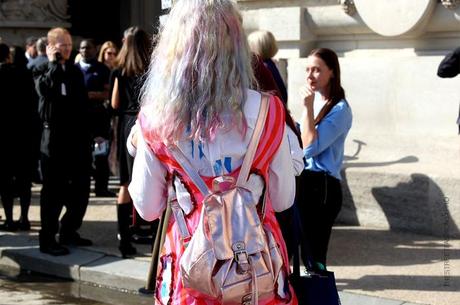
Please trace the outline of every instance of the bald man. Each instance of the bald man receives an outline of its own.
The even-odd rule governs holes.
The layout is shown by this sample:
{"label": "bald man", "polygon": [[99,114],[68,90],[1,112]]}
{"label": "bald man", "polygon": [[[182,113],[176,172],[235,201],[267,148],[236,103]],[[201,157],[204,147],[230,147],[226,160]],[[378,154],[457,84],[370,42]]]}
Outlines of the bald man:
{"label": "bald man", "polygon": [[[48,33],[47,37],[48,43],[46,51],[49,62],[43,64],[33,71],[39,99],[39,110],[43,128],[40,151],[43,180],[40,203],[41,227],[39,238],[41,252],[56,256],[69,254],[69,250],[64,246],[90,246],[92,242],[81,237],[77,232],[80,227],[88,205],[90,185],[91,151],[89,129],[88,97],[85,87],[82,73],[70,60],[72,48],[72,38],[68,31],[62,28],[53,28]],[[59,224],[59,217],[64,205],[66,210]],[[56,235],[59,231],[59,244],[56,240]]]}

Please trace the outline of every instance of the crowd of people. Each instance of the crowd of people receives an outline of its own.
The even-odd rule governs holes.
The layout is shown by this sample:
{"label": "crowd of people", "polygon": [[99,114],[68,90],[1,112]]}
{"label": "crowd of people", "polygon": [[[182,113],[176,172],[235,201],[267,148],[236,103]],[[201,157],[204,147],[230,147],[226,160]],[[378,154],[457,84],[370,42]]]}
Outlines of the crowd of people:
{"label": "crowd of people", "polygon": [[[71,34],[65,28],[52,28],[44,38],[28,38],[24,48],[10,46],[0,42],[0,74],[2,85],[4,107],[1,113],[2,140],[10,147],[1,151],[0,193],[5,217],[0,229],[5,231],[30,230],[29,212],[32,182],[42,184],[40,199],[40,251],[52,255],[64,255],[69,253],[67,245],[90,246],[92,241],[82,237],[78,234],[89,201],[91,176],[94,180],[94,196],[99,197],[117,197],[108,187],[110,175],[119,175],[121,188],[118,196],[118,223],[121,254],[125,257],[134,255],[137,250],[129,243],[136,228],[133,218],[133,207],[126,189],[130,179],[132,159],[125,152],[126,134],[139,109],[138,98],[138,78],[144,74],[149,60],[151,44],[148,34],[135,26],[125,31],[121,51],[114,42],[108,41],[99,46],[95,40],[90,38],[82,39],[75,55]],[[13,206],[16,196],[20,200],[21,212],[19,220],[13,219]],[[66,213],[59,219],[63,206]]]}
{"label": "crowd of people", "polygon": [[[263,203],[257,223],[262,225],[267,238],[273,241],[279,255],[279,270],[267,295],[251,291],[259,304],[297,304],[294,292],[288,283],[289,260],[297,246],[289,232],[296,230],[304,232],[315,264],[306,266],[314,271],[327,270],[327,249],[332,226],[342,204],[340,169],[343,161],[345,139],[352,123],[352,113],[341,84],[339,63],[335,52],[329,49],[315,49],[308,55],[304,88],[300,88],[302,100],[288,103],[300,103],[304,110],[301,120],[296,123],[289,113],[286,86],[273,58],[278,50],[274,36],[268,31],[255,31],[247,39],[242,26],[242,18],[235,4],[231,0],[196,1],[176,1],[155,42],[139,27],[131,27],[124,32],[121,49],[110,40],[99,46],[95,39],[81,39],[77,58],[73,56],[73,41],[68,29],[52,28],[45,37],[27,40],[26,51],[15,50],[14,60],[8,45],[0,43],[0,74],[5,104],[0,117],[2,143],[8,143],[8,148],[0,151],[1,172],[0,191],[6,219],[0,229],[9,231],[30,229],[27,213],[30,202],[31,182],[39,177],[42,184],[40,203],[41,229],[39,233],[40,251],[55,256],[69,254],[68,246],[90,246],[93,242],[78,234],[89,201],[91,175],[95,181],[95,196],[116,197],[107,187],[110,174],[118,174],[120,181],[117,205],[119,249],[123,257],[136,255],[132,242],[132,223],[161,218],[171,199],[171,184],[179,203],[164,235],[165,242],[160,254],[156,299],[160,304],[220,304],[222,299],[212,299],[200,290],[190,295],[181,280],[184,270],[180,260],[187,248],[183,232],[189,231],[193,241],[200,223],[206,222],[203,194],[184,162],[195,170],[212,193],[224,181],[227,188],[234,187],[250,143],[259,143],[253,149],[253,162],[243,166],[249,169],[247,186],[255,204]],[[20,197],[21,216],[18,222],[13,219],[13,200]],[[116,152],[118,173],[114,173],[111,157]],[[292,227],[295,214],[302,219],[301,227]],[[180,162],[175,151],[180,151],[183,157]],[[66,213],[59,219],[64,205]]]}

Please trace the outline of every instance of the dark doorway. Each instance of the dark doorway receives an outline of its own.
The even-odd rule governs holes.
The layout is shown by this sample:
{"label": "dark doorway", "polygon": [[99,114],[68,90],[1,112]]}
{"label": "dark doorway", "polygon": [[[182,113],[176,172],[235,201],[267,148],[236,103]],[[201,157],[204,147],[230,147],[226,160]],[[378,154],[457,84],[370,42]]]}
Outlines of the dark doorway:
{"label": "dark doorway", "polygon": [[121,13],[120,9],[121,5],[121,0],[68,0],[70,20],[72,26],[70,30],[72,35],[87,38],[91,38],[95,39],[97,43],[103,43],[104,41],[111,40],[117,43],[121,42],[121,37],[122,31],[120,22],[121,18]]}

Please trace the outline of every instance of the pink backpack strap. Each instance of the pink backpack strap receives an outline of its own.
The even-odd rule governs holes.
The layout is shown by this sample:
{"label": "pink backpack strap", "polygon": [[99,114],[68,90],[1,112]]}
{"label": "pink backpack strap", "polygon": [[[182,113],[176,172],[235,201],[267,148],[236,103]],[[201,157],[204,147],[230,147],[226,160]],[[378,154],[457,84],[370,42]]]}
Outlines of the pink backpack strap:
{"label": "pink backpack strap", "polygon": [[285,114],[284,107],[279,97],[271,96],[270,100],[269,109],[263,132],[259,142],[259,145],[252,165],[253,169],[258,171],[265,175],[267,174],[269,166],[280,146],[282,142],[285,128]]}

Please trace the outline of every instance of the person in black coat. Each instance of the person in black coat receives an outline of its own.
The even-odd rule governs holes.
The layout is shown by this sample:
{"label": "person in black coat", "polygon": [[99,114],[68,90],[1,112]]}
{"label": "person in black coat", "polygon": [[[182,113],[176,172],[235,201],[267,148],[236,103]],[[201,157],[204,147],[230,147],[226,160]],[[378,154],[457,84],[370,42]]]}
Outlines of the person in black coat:
{"label": "person in black coat", "polygon": [[[452,78],[456,76],[460,73],[460,47],[459,47],[454,50],[453,51],[448,53],[441,62],[438,68],[437,75],[442,78]],[[459,128],[459,135],[460,133],[460,106],[459,108],[459,114],[457,119],[457,123]]]}
{"label": "person in black coat", "polygon": [[[39,96],[39,112],[43,127],[40,149],[43,180],[40,203],[41,228],[39,236],[40,251],[53,255],[64,255],[69,253],[68,249],[62,245],[88,246],[92,244],[90,240],[82,238],[77,232],[80,227],[88,205],[90,184],[91,148],[89,128],[88,98],[81,71],[69,60],[72,48],[72,40],[68,30],[61,28],[53,28],[48,33],[47,37],[48,41],[47,54],[49,62],[42,65],[34,71],[36,89]],[[59,226],[59,217],[64,204],[66,211]],[[55,235],[59,232],[60,245],[56,242]]]}
{"label": "person in black coat", "polygon": [[11,114],[15,112],[15,105],[14,101],[16,97],[14,90],[15,84],[18,80],[16,76],[15,72],[11,63],[10,48],[5,44],[0,42],[0,83],[2,83],[0,121],[0,141],[5,144],[0,151],[0,194],[6,221],[0,226],[0,230],[12,231],[16,230],[16,226],[13,220],[13,207],[14,195],[13,188],[14,178],[12,161],[14,154],[14,144],[16,140],[14,136],[10,131],[11,126],[13,122]]}
{"label": "person in black coat", "polygon": [[10,127],[13,134],[16,140],[12,148],[14,154],[12,160],[14,179],[14,189],[15,197],[19,197],[21,209],[21,215],[19,220],[16,224],[20,230],[30,230],[30,223],[28,219],[28,215],[31,199],[31,183],[38,160],[39,154],[38,147],[39,143],[38,138],[39,134],[38,131],[40,127],[37,107],[38,99],[35,90],[31,71],[26,68],[27,60],[24,54],[24,49],[20,47],[14,47],[9,50],[15,56],[12,56],[12,61],[14,73],[17,80],[9,90],[13,90],[14,94],[11,102],[14,103],[14,110],[10,115],[15,118],[21,117],[21,120],[14,119]]}
{"label": "person in black coat", "polygon": [[[0,141],[5,145],[0,151],[0,193],[6,218],[5,223],[0,226],[1,230],[13,231],[17,229],[30,230],[30,224],[28,218],[28,213],[31,197],[31,179],[33,170],[34,152],[34,132],[37,128],[36,98],[32,76],[25,66],[26,60],[23,49],[15,47],[15,62],[12,61],[11,50],[7,45],[2,43],[0,47],[0,83],[2,84],[1,99],[0,132]],[[13,222],[13,203],[16,196],[20,197],[21,215],[19,222]]]}

